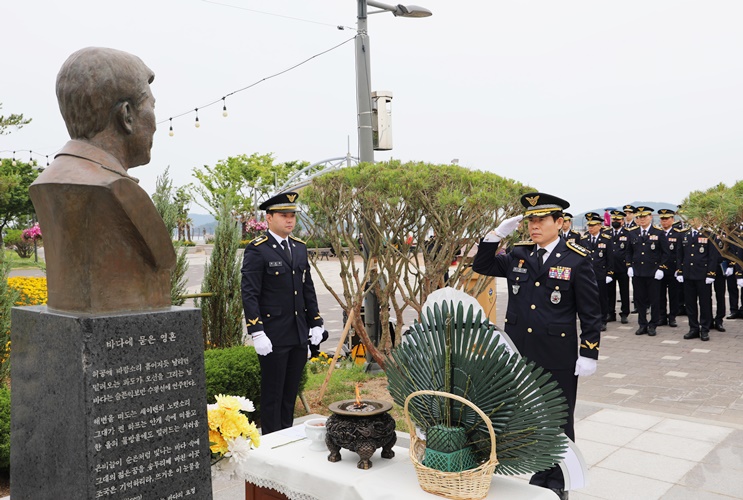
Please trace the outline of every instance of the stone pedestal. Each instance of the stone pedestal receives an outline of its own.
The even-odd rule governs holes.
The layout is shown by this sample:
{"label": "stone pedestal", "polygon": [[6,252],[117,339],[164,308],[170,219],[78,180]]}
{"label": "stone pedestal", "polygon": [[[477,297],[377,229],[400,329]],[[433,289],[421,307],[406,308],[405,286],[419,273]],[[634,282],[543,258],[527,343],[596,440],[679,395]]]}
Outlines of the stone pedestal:
{"label": "stone pedestal", "polygon": [[212,499],[201,317],[198,309],[173,307],[165,311],[99,316],[78,316],[48,311],[45,305],[12,309],[13,345],[11,373],[11,488],[13,500],[78,499],[118,499],[165,500],[183,498]]}

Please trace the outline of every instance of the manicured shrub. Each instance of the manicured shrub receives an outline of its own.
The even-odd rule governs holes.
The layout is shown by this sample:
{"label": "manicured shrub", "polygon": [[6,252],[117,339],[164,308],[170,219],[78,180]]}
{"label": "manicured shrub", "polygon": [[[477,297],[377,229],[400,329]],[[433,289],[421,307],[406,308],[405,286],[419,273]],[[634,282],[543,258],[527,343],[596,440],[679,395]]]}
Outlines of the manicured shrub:
{"label": "manicured shrub", "polygon": [[[251,415],[251,419],[259,420],[260,412],[260,367],[257,354],[252,346],[238,346],[224,349],[210,349],[205,351],[205,363],[207,398],[207,403],[216,403],[215,395],[221,394],[246,397],[254,403],[256,411]],[[300,393],[307,382],[307,370],[306,365],[300,384]]]}
{"label": "manicured shrub", "polygon": [[0,470],[7,470],[10,466],[10,430],[11,426],[10,417],[10,390],[5,387],[0,387]]}

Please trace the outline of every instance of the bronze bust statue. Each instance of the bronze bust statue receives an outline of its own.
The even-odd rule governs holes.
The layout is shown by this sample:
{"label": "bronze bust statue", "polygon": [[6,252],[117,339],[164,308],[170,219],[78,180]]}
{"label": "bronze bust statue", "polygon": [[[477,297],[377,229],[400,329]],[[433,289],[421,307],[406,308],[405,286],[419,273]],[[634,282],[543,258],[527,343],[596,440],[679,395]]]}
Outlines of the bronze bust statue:
{"label": "bronze bust statue", "polygon": [[57,77],[56,91],[60,109],[71,139],[30,187],[30,194],[43,232],[47,267],[48,307],[53,310],[93,314],[162,309],[171,306],[170,275],[176,259],[170,234],[149,196],[128,173],[128,169],[148,163],[155,130],[154,99],[150,87],[155,75],[137,56],[114,49],[91,47],[74,52],[63,65]]}

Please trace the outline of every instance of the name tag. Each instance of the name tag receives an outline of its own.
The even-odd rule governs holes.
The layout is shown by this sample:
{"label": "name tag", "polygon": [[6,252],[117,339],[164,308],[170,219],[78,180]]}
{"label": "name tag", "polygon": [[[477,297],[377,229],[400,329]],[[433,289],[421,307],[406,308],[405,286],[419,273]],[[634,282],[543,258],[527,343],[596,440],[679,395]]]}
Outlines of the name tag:
{"label": "name tag", "polygon": [[528,272],[526,268],[516,267],[514,267],[513,270],[514,272],[521,273],[526,273]]}
{"label": "name tag", "polygon": [[279,267],[283,266],[283,261],[270,261],[269,263],[269,267]]}

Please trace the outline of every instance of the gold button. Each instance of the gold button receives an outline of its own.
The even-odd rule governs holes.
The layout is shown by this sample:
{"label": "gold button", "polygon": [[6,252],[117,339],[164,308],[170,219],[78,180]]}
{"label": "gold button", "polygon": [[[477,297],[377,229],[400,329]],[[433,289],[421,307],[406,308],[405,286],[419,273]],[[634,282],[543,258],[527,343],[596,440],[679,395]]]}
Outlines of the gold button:
{"label": "gold button", "polygon": [[292,271],[292,274],[296,274],[296,272],[294,271]]}
{"label": "gold button", "polygon": [[528,333],[532,333],[532,328],[528,328],[527,331]]}
{"label": "gold button", "polygon": [[555,290],[559,290],[560,289],[559,286],[555,286]]}
{"label": "gold button", "polygon": [[565,337],[567,335],[564,333],[565,332],[561,333],[561,337]]}
{"label": "gold button", "polygon": [[539,282],[535,282],[535,286],[538,287],[540,286],[540,283]]}
{"label": "gold button", "polygon": [[294,291],[294,293],[296,296],[298,292],[296,291]]}
{"label": "gold button", "polygon": [[268,314],[265,316],[269,317],[272,315]]}
{"label": "gold button", "polygon": [[280,273],[276,272],[275,271],[275,275],[278,275]]}
{"label": "gold button", "polygon": [[531,306],[531,309],[536,309],[536,307],[533,303]]}
{"label": "gold button", "polygon": [[297,313],[299,312],[295,311],[295,316],[299,314]]}

